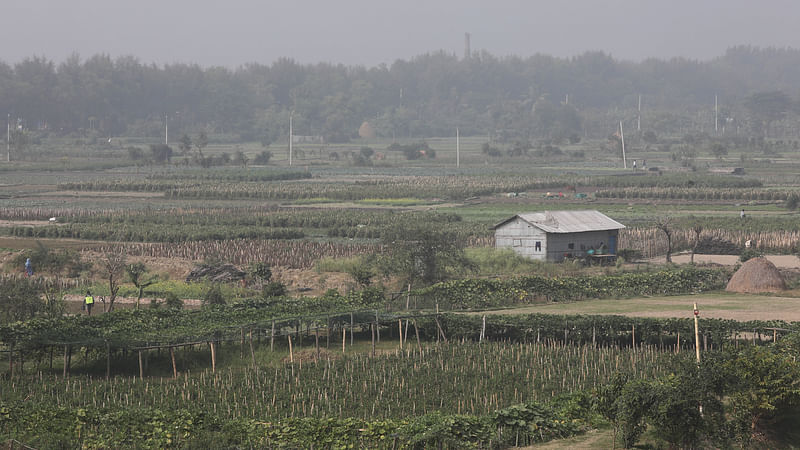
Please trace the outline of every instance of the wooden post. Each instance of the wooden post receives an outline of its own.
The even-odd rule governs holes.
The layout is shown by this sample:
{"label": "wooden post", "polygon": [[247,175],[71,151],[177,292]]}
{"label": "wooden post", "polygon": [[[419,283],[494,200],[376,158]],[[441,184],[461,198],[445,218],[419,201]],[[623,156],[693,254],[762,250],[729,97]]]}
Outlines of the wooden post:
{"label": "wooden post", "polygon": [[13,344],[12,344],[9,349],[8,355],[9,361],[9,376],[13,376],[14,365],[13,362]]}
{"label": "wooden post", "polygon": [[343,354],[345,353],[346,343],[346,338],[347,328],[344,326],[342,326],[342,350]]}
{"label": "wooden post", "polygon": [[251,356],[251,360],[253,365],[253,369],[257,371],[257,367],[255,357],[253,339],[253,332],[252,327],[249,331],[249,343]]}
{"label": "wooden post", "polygon": [[319,337],[319,327],[318,325],[315,329],[315,340],[316,360],[318,361],[320,356]]}
{"label": "wooden post", "polygon": [[410,320],[406,319],[405,324],[405,329],[401,334],[403,338],[404,343],[407,342],[408,329],[409,325],[409,321]]}
{"label": "wooden post", "polygon": [[326,316],[327,320],[326,335],[326,349],[330,349],[330,339],[331,321],[330,316]]}
{"label": "wooden post", "polygon": [[370,324],[370,328],[372,340],[372,357],[376,356],[375,355],[375,347],[376,343],[375,336],[375,330],[377,325],[376,323],[374,324]]}
{"label": "wooden post", "polygon": [[170,354],[173,372],[173,378],[177,378],[177,371],[175,355],[174,348],[173,346],[170,346]]}
{"label": "wooden post", "polygon": [[407,295],[406,309],[407,311],[410,307],[410,297],[411,285],[410,283],[408,284]]}
{"label": "wooden post", "polygon": [[593,325],[592,332],[592,346],[593,348],[596,347],[596,330],[594,326]]}
{"label": "wooden post", "polygon": [[64,346],[63,367],[63,378],[65,379],[67,378],[68,366],[68,345]]}
{"label": "wooden post", "polygon": [[403,347],[403,334],[402,323],[402,319],[399,319],[398,321],[399,337],[400,349],[404,348]]}
{"label": "wooden post", "polygon": [[483,315],[482,318],[482,324],[481,331],[479,337],[479,343],[481,343],[483,339],[485,334],[486,322],[486,315]]}
{"label": "wooden post", "polygon": [[697,307],[697,303],[695,301],[694,306],[694,327],[695,331],[696,351],[696,358],[698,365],[700,362],[700,353],[699,330],[699,323],[698,321],[699,311]]}
{"label": "wooden post", "polygon": [[678,330],[677,335],[677,339],[676,343],[675,352],[676,354],[679,353],[680,345],[680,333]]}
{"label": "wooden post", "polygon": [[211,358],[212,366],[212,372],[215,373],[216,371],[216,348],[215,341],[210,341]]}
{"label": "wooden post", "polygon": [[67,365],[67,372],[66,374],[68,378],[71,374],[71,358],[73,349],[71,344],[68,346]]}
{"label": "wooden post", "polygon": [[243,327],[241,328],[240,329],[240,337],[241,335],[240,342],[240,359],[243,359],[244,347],[244,339],[245,341],[244,335],[244,331]]}
{"label": "wooden post", "polygon": [[635,324],[632,324],[632,349],[634,350],[636,349],[635,340]]}
{"label": "wooden post", "polygon": [[375,324],[376,342],[380,344],[380,332],[379,321],[378,310],[376,310],[375,313]]}
{"label": "wooden post", "polygon": [[417,325],[416,320],[414,320],[413,323],[415,329],[416,339],[419,351],[422,352],[420,338],[419,331]]}
{"label": "wooden post", "polygon": [[111,356],[110,345],[107,340],[105,343],[106,347],[106,379],[110,379]]}
{"label": "wooden post", "polygon": [[139,373],[140,381],[143,380],[143,369],[142,354],[142,350],[139,350],[138,353]]}
{"label": "wooden post", "polygon": [[291,334],[287,334],[289,349],[290,363],[293,363],[293,352],[292,343]]}
{"label": "wooden post", "polygon": [[271,329],[270,346],[270,350],[271,352],[274,351],[274,347],[275,329],[275,321],[273,320],[271,324]]}
{"label": "wooden post", "polygon": [[442,338],[446,345],[448,342],[448,341],[444,332],[437,317],[435,317],[435,320],[437,327],[438,330],[441,335]]}
{"label": "wooden post", "polygon": [[351,311],[350,316],[350,345],[352,348],[353,344],[353,341],[354,317],[353,313]]}

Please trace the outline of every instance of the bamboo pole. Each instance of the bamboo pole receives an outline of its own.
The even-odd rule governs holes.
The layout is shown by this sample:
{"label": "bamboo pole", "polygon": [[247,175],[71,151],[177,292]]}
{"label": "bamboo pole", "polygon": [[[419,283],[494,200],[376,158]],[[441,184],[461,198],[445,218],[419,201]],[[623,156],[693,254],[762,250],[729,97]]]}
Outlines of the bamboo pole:
{"label": "bamboo pole", "polygon": [[479,343],[481,343],[485,335],[486,321],[486,315],[483,315],[482,320],[482,324],[481,331],[479,337]]}

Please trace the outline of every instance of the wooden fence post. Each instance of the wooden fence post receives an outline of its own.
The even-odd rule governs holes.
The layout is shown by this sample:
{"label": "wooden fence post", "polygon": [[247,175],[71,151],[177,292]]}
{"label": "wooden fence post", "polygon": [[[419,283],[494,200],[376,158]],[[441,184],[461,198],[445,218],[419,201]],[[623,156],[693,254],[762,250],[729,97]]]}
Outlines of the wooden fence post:
{"label": "wooden fence post", "polygon": [[350,345],[352,348],[353,344],[353,341],[354,317],[353,313],[351,311],[350,316]]}
{"label": "wooden fence post", "polygon": [[143,369],[142,354],[142,350],[139,350],[138,353],[139,373],[140,381],[143,380]]}

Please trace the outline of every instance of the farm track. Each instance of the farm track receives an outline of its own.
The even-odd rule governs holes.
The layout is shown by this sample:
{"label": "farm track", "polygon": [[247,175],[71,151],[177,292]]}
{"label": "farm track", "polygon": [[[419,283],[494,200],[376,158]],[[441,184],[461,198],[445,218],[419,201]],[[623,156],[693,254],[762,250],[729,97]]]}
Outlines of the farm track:
{"label": "farm track", "polygon": [[496,310],[471,314],[501,315],[538,314],[556,314],[621,315],[633,317],[664,318],[692,318],[693,304],[697,302],[700,312],[700,318],[709,318],[730,319],[739,321],[760,320],[771,320],[800,321],[800,293],[792,290],[786,293],[797,294],[799,297],[718,293],[709,293],[698,295],[684,295],[665,297],[641,297],[637,298],[588,300],[564,303],[553,303],[502,310]]}

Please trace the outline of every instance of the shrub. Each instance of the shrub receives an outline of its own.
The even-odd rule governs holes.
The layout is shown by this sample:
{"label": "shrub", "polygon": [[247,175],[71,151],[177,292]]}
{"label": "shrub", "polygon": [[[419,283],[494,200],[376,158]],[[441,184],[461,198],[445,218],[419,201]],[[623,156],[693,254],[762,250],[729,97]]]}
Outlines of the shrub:
{"label": "shrub", "polygon": [[750,259],[759,257],[763,256],[761,252],[755,249],[751,248],[747,248],[741,252],[739,260],[742,262],[746,262]]}
{"label": "shrub", "polygon": [[277,281],[271,281],[264,286],[262,290],[262,295],[264,298],[279,297],[287,295],[288,293],[287,287],[282,283]]}
{"label": "shrub", "polygon": [[203,299],[203,303],[205,306],[216,305],[225,305],[226,303],[224,296],[222,294],[219,284],[214,283],[209,289],[206,293]]}

